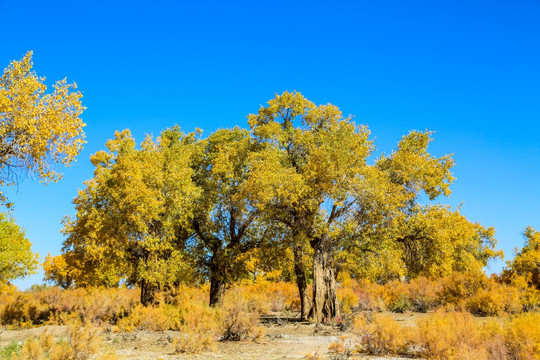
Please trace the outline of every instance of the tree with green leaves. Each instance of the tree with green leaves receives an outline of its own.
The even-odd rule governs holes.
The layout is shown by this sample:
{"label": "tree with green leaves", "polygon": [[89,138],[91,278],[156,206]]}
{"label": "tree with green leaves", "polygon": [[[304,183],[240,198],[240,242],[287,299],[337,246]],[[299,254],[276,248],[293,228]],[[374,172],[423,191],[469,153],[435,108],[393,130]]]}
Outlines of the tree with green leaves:
{"label": "tree with green leaves", "polygon": [[17,225],[12,217],[4,213],[0,213],[0,289],[7,285],[12,281],[36,273],[38,262],[38,255],[31,251],[31,243],[26,237],[24,231]]}

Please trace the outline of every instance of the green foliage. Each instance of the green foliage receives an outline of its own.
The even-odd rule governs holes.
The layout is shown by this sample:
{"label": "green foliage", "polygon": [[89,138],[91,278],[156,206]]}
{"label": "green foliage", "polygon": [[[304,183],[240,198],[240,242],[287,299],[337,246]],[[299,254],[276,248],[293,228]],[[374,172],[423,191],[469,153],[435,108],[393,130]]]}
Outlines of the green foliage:
{"label": "green foliage", "polygon": [[0,359],[5,360],[9,360],[16,356],[20,354],[22,346],[21,346],[18,342],[14,341],[1,348],[0,349]]}
{"label": "green foliage", "polygon": [[31,243],[25,236],[24,231],[17,225],[12,217],[6,214],[0,213],[0,289],[13,280],[27,276],[36,272],[38,263],[38,255],[31,251]]}

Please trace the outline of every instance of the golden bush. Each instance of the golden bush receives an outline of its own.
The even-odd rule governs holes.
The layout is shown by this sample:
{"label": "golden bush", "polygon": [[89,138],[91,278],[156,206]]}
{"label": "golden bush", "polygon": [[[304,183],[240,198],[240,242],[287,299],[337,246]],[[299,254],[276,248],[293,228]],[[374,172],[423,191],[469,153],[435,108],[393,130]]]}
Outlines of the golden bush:
{"label": "golden bush", "polygon": [[488,283],[488,280],[485,274],[481,273],[467,273],[455,272],[439,281],[439,286],[437,290],[437,294],[441,303],[446,305],[450,305],[455,308],[464,308],[467,301],[469,299],[481,289],[486,287]]}
{"label": "golden bush", "polygon": [[485,289],[481,288],[466,302],[466,309],[473,314],[484,316],[495,316],[502,315],[506,313],[512,314],[521,311],[523,306],[520,297],[520,293],[518,289],[507,285],[495,283],[494,282],[489,285],[489,288]]}
{"label": "golden bush", "polygon": [[357,283],[357,284],[353,289],[358,299],[358,304],[359,310],[370,311],[386,311],[385,298],[385,291],[384,286],[376,283],[372,283],[366,280],[364,280]]}
{"label": "golden bush", "polygon": [[338,302],[340,307],[340,313],[345,314],[349,314],[358,308],[358,298],[355,293],[353,289],[344,287],[339,287],[337,291]]}
{"label": "golden bush", "polygon": [[256,341],[264,336],[264,328],[258,326],[261,309],[261,305],[256,298],[252,297],[248,292],[242,290],[241,288],[234,287],[226,293],[220,306],[219,323],[219,327],[222,340],[231,341],[237,341],[250,339]]}
{"label": "golden bush", "polygon": [[505,327],[506,327],[505,338],[508,350],[509,358],[513,360],[536,360],[540,359],[540,313],[523,313],[516,316],[509,320]]}
{"label": "golden bush", "polygon": [[372,317],[365,315],[357,316],[353,324],[352,333],[358,337],[361,349],[369,354],[377,355],[398,354],[404,353],[408,344],[407,335],[409,330],[403,327],[395,320],[388,315],[383,313],[374,313]]}
{"label": "golden bush", "polygon": [[472,315],[464,312],[453,312],[447,313],[441,310],[439,310],[432,315],[423,318],[417,321],[417,326],[411,339],[413,343],[418,350],[418,355],[426,359],[434,359],[438,360],[453,359],[472,359],[479,360],[488,359],[488,355],[485,349],[481,332],[478,327],[474,322]]}
{"label": "golden bush", "polygon": [[384,285],[384,299],[386,307],[390,311],[398,313],[402,313],[411,310],[412,306],[410,299],[409,286],[405,283],[398,280],[392,280]]}
{"label": "golden bush", "polygon": [[426,312],[429,310],[434,309],[438,305],[439,301],[437,294],[438,283],[432,281],[425,277],[418,277],[410,281],[409,288],[409,294],[412,310],[419,312]]}

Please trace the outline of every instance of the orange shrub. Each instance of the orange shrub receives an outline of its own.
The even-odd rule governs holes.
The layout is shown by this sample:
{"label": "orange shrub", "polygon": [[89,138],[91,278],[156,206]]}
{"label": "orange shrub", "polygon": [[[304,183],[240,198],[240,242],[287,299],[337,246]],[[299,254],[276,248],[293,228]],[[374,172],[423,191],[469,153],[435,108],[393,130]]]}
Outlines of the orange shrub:
{"label": "orange shrub", "polygon": [[505,337],[508,350],[509,358],[513,360],[540,360],[540,313],[525,313],[517,315],[508,321],[506,325],[506,332]]}
{"label": "orange shrub", "polygon": [[337,290],[338,301],[340,308],[340,313],[345,314],[349,314],[358,308],[358,299],[353,289],[340,287]]}
{"label": "orange shrub", "polygon": [[466,301],[481,289],[487,287],[488,280],[485,274],[468,274],[457,272],[455,272],[439,281],[440,285],[437,291],[437,294],[442,304],[450,305],[456,308],[464,308]]}
{"label": "orange shrub", "polygon": [[356,318],[353,325],[352,332],[358,337],[361,350],[374,355],[398,354],[406,352],[407,342],[407,336],[408,330],[400,325],[399,323],[386,314],[374,313],[371,319],[365,314]]}
{"label": "orange shrub", "polygon": [[405,283],[398,280],[393,280],[384,285],[384,298],[385,304],[387,309],[393,312],[402,313],[410,310],[412,306],[410,299],[409,290],[409,285]]}
{"label": "orange shrub", "polygon": [[238,341],[247,339],[258,340],[264,335],[264,328],[258,326],[259,318],[261,311],[261,305],[256,297],[240,288],[234,287],[226,293],[220,306],[219,325],[222,340]]}
{"label": "orange shrub", "polygon": [[418,277],[418,278],[411,280],[409,286],[409,294],[412,310],[419,312],[426,312],[429,310],[433,309],[437,306],[439,302],[437,294],[438,283],[432,281],[425,277]]}
{"label": "orange shrub", "polygon": [[217,309],[211,308],[208,304],[208,294],[199,288],[181,286],[178,293],[175,306],[177,306],[181,317],[180,335],[173,340],[173,345],[175,349],[175,353],[195,353],[213,349],[218,335],[218,323],[217,325],[218,316]]}
{"label": "orange shrub", "polygon": [[257,297],[261,305],[261,310],[263,313],[274,312],[279,312],[293,310],[299,310],[299,303],[300,303],[297,286],[295,284],[288,282],[273,282],[264,280],[253,283],[240,285],[235,286],[251,294],[252,299],[253,298]]}
{"label": "orange shrub", "polygon": [[358,304],[359,310],[374,311],[382,311],[386,310],[385,299],[385,291],[384,286],[364,280],[359,282],[355,288],[353,288],[358,299]]}
{"label": "orange shrub", "polygon": [[117,327],[120,331],[129,332],[140,330],[160,331],[167,330],[179,330],[181,323],[181,317],[177,307],[167,304],[160,304],[157,306],[145,306],[138,304],[131,312],[128,316],[120,319],[117,323]]}
{"label": "orange shrub", "polygon": [[418,355],[426,359],[436,359],[440,360],[449,359],[476,359],[474,360],[488,359],[488,355],[484,347],[481,333],[470,314],[461,312],[456,312],[446,313],[440,310],[431,315],[418,320],[414,335],[412,340],[418,350]]}
{"label": "orange shrub", "polygon": [[0,298],[1,308],[0,318],[2,325],[16,325],[24,328],[42,324],[49,320],[52,314],[50,307],[39,298],[30,293],[24,293],[19,291],[11,294],[2,294]]}
{"label": "orange shrub", "polygon": [[472,313],[483,316],[495,316],[507,313],[513,314],[522,310],[522,306],[520,298],[520,293],[517,288],[492,282],[488,289],[480,289],[467,301],[466,306],[467,310]]}

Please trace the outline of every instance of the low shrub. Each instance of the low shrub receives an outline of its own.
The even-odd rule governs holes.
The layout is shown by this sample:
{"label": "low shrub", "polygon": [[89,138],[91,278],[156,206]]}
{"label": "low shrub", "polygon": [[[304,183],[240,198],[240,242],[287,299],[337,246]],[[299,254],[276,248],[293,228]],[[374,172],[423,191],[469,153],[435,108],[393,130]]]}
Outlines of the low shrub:
{"label": "low shrub", "polygon": [[488,283],[488,280],[485,274],[467,273],[455,272],[439,281],[440,286],[437,290],[437,295],[439,298],[441,303],[454,308],[459,309],[465,308],[465,303],[481,289],[486,287]]}
{"label": "low shrub", "polygon": [[432,315],[418,320],[415,332],[411,339],[420,356],[426,359],[436,359],[440,360],[447,359],[472,359],[479,360],[488,359],[481,332],[477,325],[473,320],[472,315],[464,312],[453,312],[449,313],[439,310]]}
{"label": "low shrub", "polygon": [[217,322],[217,309],[211,308],[208,304],[204,295],[198,291],[186,289],[179,293],[177,299],[181,318],[180,335],[173,340],[173,345],[176,353],[196,353],[213,349],[217,340],[218,333]]}
{"label": "low shrub", "polygon": [[359,346],[362,351],[375,355],[400,354],[405,352],[408,342],[407,338],[408,330],[401,325],[387,314],[375,313],[371,316],[364,314],[356,318],[353,325],[352,331],[359,339]]}
{"label": "low shrub", "polygon": [[356,352],[356,347],[353,340],[345,336],[341,336],[339,340],[334,342],[329,345],[328,350],[330,360],[345,360],[351,358]]}
{"label": "low shrub", "polygon": [[487,289],[480,288],[466,303],[466,309],[473,314],[484,316],[495,316],[502,315],[506,313],[512,314],[521,311],[523,306],[521,302],[519,289],[513,287],[492,282]]}
{"label": "low shrub", "polygon": [[349,288],[339,287],[337,291],[338,302],[340,307],[340,313],[348,315],[349,314],[358,308],[358,298],[355,293],[353,289]]}
{"label": "low shrub", "polygon": [[375,283],[372,283],[366,280],[362,280],[353,289],[358,299],[358,306],[359,310],[364,311],[376,311],[380,312],[386,310],[385,299],[385,290],[383,286]]}
{"label": "low shrub", "polygon": [[261,311],[261,305],[256,298],[251,297],[250,294],[238,287],[234,287],[226,293],[220,306],[219,325],[221,336],[221,340],[229,341],[237,341],[249,339],[254,340],[260,339],[264,334],[264,328],[258,326],[259,318]]}
{"label": "low shrub", "polygon": [[[99,360],[105,358],[96,355],[99,353],[101,340],[98,329],[89,325],[83,326],[80,322],[69,325],[67,331],[67,340],[63,340],[55,341],[54,337],[48,332],[43,332],[39,338],[29,338],[21,345],[11,346],[1,353],[3,358],[13,360],[42,360],[46,359],[55,360],[84,360],[95,359]],[[107,355],[104,357],[110,360],[115,358]]]}
{"label": "low shrub", "polygon": [[511,318],[505,326],[506,330],[505,335],[509,358],[513,360],[536,360],[540,359],[540,313],[523,313]]}
{"label": "low shrub", "polygon": [[420,277],[411,280],[409,286],[409,296],[412,310],[418,312],[424,313],[437,307],[439,300],[437,294],[438,283],[431,281],[425,277]]}
{"label": "low shrub", "polygon": [[1,348],[0,349],[0,359],[4,360],[8,360],[14,358],[15,358],[20,354],[21,350],[21,346],[18,342],[14,341]]}
{"label": "low shrub", "polygon": [[166,330],[180,330],[182,318],[181,317],[181,313],[177,307],[169,304],[162,303],[156,306],[149,306],[137,305],[128,316],[120,319],[117,323],[117,329],[124,332],[130,332],[138,330],[163,331]]}

